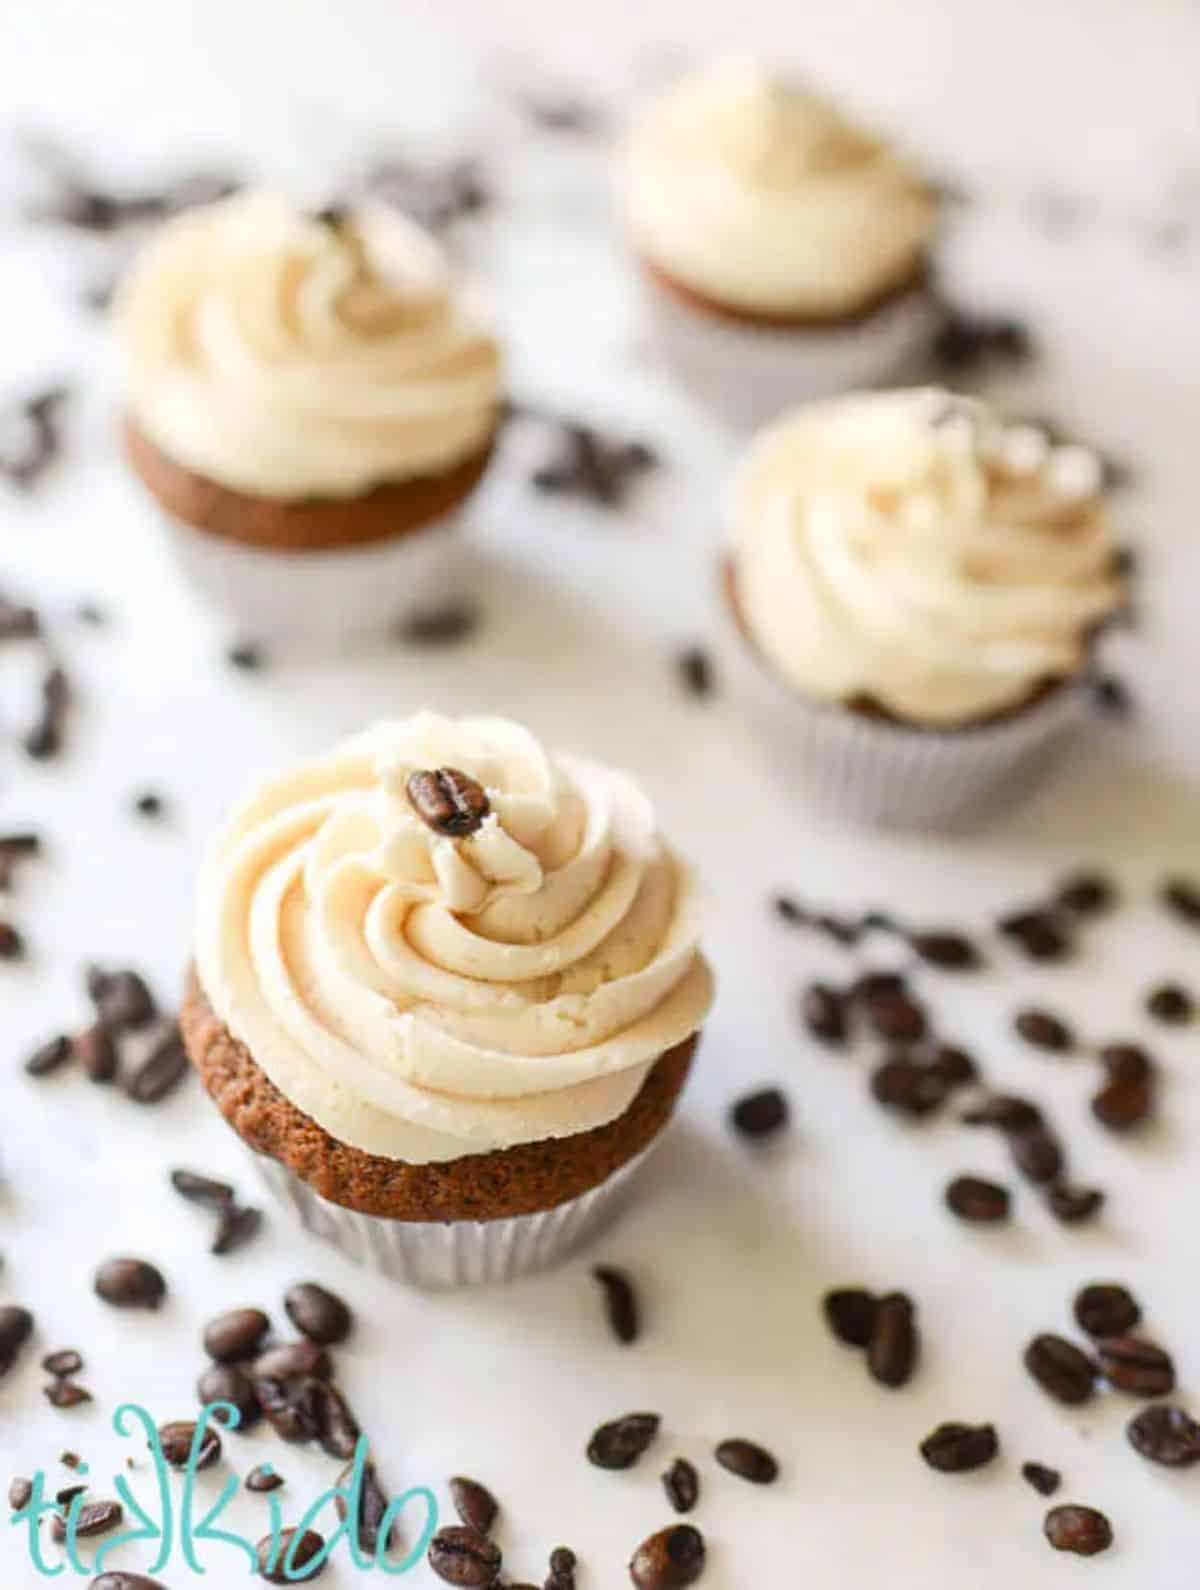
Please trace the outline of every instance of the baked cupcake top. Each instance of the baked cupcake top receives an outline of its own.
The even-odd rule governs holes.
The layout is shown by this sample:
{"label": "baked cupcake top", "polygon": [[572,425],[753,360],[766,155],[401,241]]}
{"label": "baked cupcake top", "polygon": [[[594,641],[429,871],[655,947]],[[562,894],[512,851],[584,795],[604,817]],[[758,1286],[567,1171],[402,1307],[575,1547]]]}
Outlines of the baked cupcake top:
{"label": "baked cupcake top", "polygon": [[207,859],[199,889],[197,963],[201,983],[216,1014],[290,1102],[343,1143],[408,1163],[432,1163],[589,1130],[618,1118],[632,1103],[657,1058],[699,1029],[712,999],[711,975],[698,949],[699,906],[692,874],[661,839],[649,802],[626,776],[573,757],[548,755],[525,729],[496,717],[450,720],[427,713],[378,726],[264,784],[237,809]]}
{"label": "baked cupcake top", "polygon": [[912,168],[875,136],[847,122],[829,102],[750,63],[728,62],[678,82],[637,124],[630,140],[626,169],[628,215],[635,243],[646,259],[686,287],[730,308],[774,316],[821,319],[846,318],[917,276],[937,218],[933,193]]}
{"label": "baked cupcake top", "polygon": [[949,726],[977,721],[1019,706],[1047,682],[1072,677],[1082,668],[1094,630],[1121,604],[1125,588],[1114,571],[1114,543],[1098,459],[1081,447],[1053,445],[1035,426],[1005,424],[982,404],[930,388],[851,397],[797,409],[761,433],[740,472],[733,494],[735,591],[743,626],[762,656],[798,691],[821,702],[870,703],[916,725]]}
{"label": "baked cupcake top", "polygon": [[128,372],[128,406],[135,423],[159,449],[181,464],[223,486],[270,498],[353,497],[379,484],[446,472],[486,446],[496,426],[501,374],[497,345],[470,299],[454,284],[437,241],[399,213],[375,204],[351,211],[306,212],[278,194],[242,194],[189,212],[170,222],[140,256],[118,299],[118,325]]}

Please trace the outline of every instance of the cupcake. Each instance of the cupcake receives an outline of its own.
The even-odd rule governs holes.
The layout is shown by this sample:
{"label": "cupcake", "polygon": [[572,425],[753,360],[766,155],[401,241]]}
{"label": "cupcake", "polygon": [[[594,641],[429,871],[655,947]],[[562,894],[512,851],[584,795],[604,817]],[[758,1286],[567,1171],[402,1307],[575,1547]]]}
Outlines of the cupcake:
{"label": "cupcake", "polygon": [[235,812],[209,855],[199,888],[196,956],[182,1019],[188,1051],[217,1107],[254,1153],[270,1188],[312,1229],[354,1259],[420,1286],[500,1281],[559,1262],[600,1226],[673,1115],[712,996],[711,973],[698,950],[699,908],[693,876],[660,836],[650,804],[628,777],[584,760],[547,754],[523,728],[495,717],[454,720],[425,714],[382,724],[262,785]]}
{"label": "cupcake", "polygon": [[982,404],[932,388],[847,397],[796,409],[763,432],[751,448],[732,491],[733,544],[726,569],[741,675],[777,737],[796,748],[805,780],[827,804],[860,817],[911,826],[947,822],[982,803],[1002,781],[1041,756],[1080,715],[1084,681],[1098,633],[1125,601],[1098,459],[1082,447],[1055,445],[1035,426],[1006,424]]}
{"label": "cupcake", "polygon": [[876,136],[848,123],[829,102],[752,64],[732,61],[681,81],[637,123],[627,146],[624,207],[648,300],[652,328],[667,360],[700,395],[738,422],[757,424],[797,401],[885,381],[928,343],[935,313],[928,282],[929,253],[937,219],[935,196],[924,178]]}
{"label": "cupcake", "polygon": [[281,196],[254,192],[195,209],[170,222],[139,258],[118,299],[117,324],[127,370],[125,442],[128,461],[165,513],[181,559],[204,593],[258,634],[331,642],[376,628],[445,592],[447,531],[486,469],[498,431],[501,394],[498,346],[473,302],[454,284],[438,244],[411,221],[383,206],[305,212]]}

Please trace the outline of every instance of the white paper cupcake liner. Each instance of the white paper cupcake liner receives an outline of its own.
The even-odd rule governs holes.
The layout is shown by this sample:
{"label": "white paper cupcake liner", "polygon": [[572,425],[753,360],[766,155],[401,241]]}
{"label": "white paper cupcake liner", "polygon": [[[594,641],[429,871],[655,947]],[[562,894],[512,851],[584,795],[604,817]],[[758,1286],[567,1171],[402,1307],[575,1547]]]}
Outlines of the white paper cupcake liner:
{"label": "white paper cupcake liner", "polygon": [[417,609],[435,606],[453,595],[458,557],[454,529],[461,515],[455,514],[392,539],[343,550],[285,552],[248,547],[164,515],[175,563],[198,596],[250,638],[287,648],[309,651],[332,650],[379,635]]}
{"label": "white paper cupcake liner", "polygon": [[504,1283],[558,1266],[598,1235],[618,1213],[638,1174],[655,1145],[656,1141],[593,1190],[546,1212],[492,1221],[409,1222],[362,1214],[323,1199],[287,1167],[267,1156],[253,1154],[258,1173],[276,1200],[296,1214],[304,1228],[332,1245],[352,1262],[419,1289],[440,1290]]}
{"label": "white paper cupcake liner", "polygon": [[928,349],[938,314],[931,292],[917,288],[885,305],[859,323],[829,328],[775,328],[740,324],[690,307],[643,272],[642,283],[651,338],[667,365],[696,396],[739,428],[754,429],[795,404],[902,378]]}

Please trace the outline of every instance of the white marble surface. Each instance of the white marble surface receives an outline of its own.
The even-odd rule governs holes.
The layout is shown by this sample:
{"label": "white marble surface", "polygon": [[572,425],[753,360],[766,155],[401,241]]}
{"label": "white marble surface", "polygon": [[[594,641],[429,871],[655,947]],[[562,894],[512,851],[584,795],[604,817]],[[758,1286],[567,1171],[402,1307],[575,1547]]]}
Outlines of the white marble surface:
{"label": "white marble surface", "polygon": [[[3,390],[61,373],[82,383],[68,462],[35,498],[0,497],[0,585],[19,580],[51,612],[80,694],[65,761],[39,768],[0,748],[0,830],[33,822],[49,836],[49,859],[26,869],[12,907],[34,951],[26,967],[0,969],[1,1295],[36,1309],[39,1348],[81,1345],[96,1404],[66,1415],[44,1405],[34,1351],[0,1385],[0,1479],[76,1448],[105,1476],[124,1456],[107,1423],[121,1398],[178,1418],[190,1407],[201,1322],[220,1307],[254,1300],[275,1309],[289,1280],[317,1276],[354,1299],[362,1325],[340,1359],[393,1488],[473,1472],[503,1497],[505,1557],[515,1579],[541,1579],[549,1547],[569,1540],[586,1566],[580,1590],[616,1590],[634,1544],[669,1519],[656,1476],[676,1451],[702,1462],[712,1590],[1064,1586],[1183,1590],[1196,1581],[1200,1476],[1154,1470],[1126,1448],[1122,1398],[1073,1414],[1046,1400],[1020,1368],[1020,1348],[1036,1329],[1065,1329],[1076,1285],[1106,1275],[1130,1281],[1180,1364],[1184,1400],[1200,1380],[1195,1189],[1200,1110],[1196,1035],[1150,1031],[1138,995],[1163,972],[1199,981],[1196,944],[1147,903],[1165,867],[1196,867],[1197,550],[1191,477],[1200,371],[1200,128],[1194,82],[1200,15],[1185,1],[1049,0],[1020,12],[974,0],[743,5],[740,28],[714,7],[593,8],[302,0],[96,7],[40,0],[0,19]],[[1031,803],[971,837],[883,839],[819,824],[726,699],[700,707],[677,692],[669,656],[709,629],[718,497],[734,444],[641,359],[625,261],[608,225],[603,146],[534,138],[505,101],[509,84],[566,81],[616,106],[675,58],[720,43],[763,43],[877,111],[976,195],[949,238],[949,275],[974,300],[1029,312],[1046,357],[998,394],[1057,415],[1139,466],[1123,509],[1145,557],[1142,632],[1114,648],[1145,702],[1135,731],[1100,731]],[[17,1068],[34,1039],[83,1017],[79,966],[97,955],[144,965],[169,992],[187,954],[190,876],[203,837],[248,774],[382,714],[424,704],[510,712],[546,736],[637,769],[708,876],[721,995],[681,1127],[658,1160],[646,1201],[600,1250],[635,1273],[646,1292],[646,1339],[629,1353],[609,1342],[584,1264],[502,1294],[421,1299],[365,1278],[273,1217],[260,1241],[225,1261],[205,1254],[208,1220],[163,1190],[170,1165],[226,1170],[251,1194],[238,1146],[194,1086],[147,1113],[73,1075],[34,1085]],[[109,174],[151,177],[201,153],[321,186],[367,152],[414,137],[492,156],[505,203],[461,243],[491,287],[512,340],[515,387],[660,441],[669,465],[618,520],[527,491],[519,437],[480,502],[470,544],[488,625],[476,644],[441,656],[392,653],[321,666],[283,659],[259,677],[220,666],[224,635],[171,582],[152,519],[112,457],[109,349],[74,297],[107,264],[108,248],[11,220],[28,173],[10,134],[30,125],[57,132]],[[1109,1189],[1111,1216],[1086,1233],[1055,1226],[1022,1187],[1010,1230],[980,1235],[950,1222],[938,1200],[949,1173],[1004,1171],[1001,1147],[945,1122],[911,1131],[884,1119],[865,1097],[866,1058],[832,1060],[798,1035],[793,1004],[804,978],[839,962],[771,920],[765,901],[779,887],[830,902],[888,904],[928,919],[979,922],[1086,858],[1112,864],[1135,903],[1090,933],[1076,965],[1024,975],[1002,948],[984,977],[928,977],[948,1033],[971,1044],[995,1076],[1044,1100],[1070,1142],[1079,1176]],[[1107,1138],[1087,1117],[1089,1069],[1025,1052],[1007,1033],[1013,1004],[1036,993],[1097,1037],[1144,1033],[1164,1063],[1163,1123],[1132,1143]],[[925,1362],[911,1389],[886,1394],[823,1331],[817,1299],[831,1283],[909,1288],[923,1311]],[[1064,1497],[1110,1511],[1118,1549],[1088,1564],[1051,1555],[1039,1533],[1044,1506],[1017,1476],[1028,1457],[1063,1468]],[[116,1316],[90,1294],[92,1264],[112,1249],[153,1256],[169,1275],[171,1302],[159,1317]],[[1005,1458],[982,1476],[944,1479],[923,1468],[915,1444],[940,1418],[995,1419]],[[599,1420],[644,1405],[663,1412],[665,1435],[638,1471],[605,1476],[587,1468],[581,1448]],[[740,1090],[781,1081],[796,1108],[788,1142],[760,1156],[731,1141],[722,1117]],[[710,1445],[730,1433],[756,1436],[780,1453],[785,1478],[772,1492],[744,1487],[712,1466]],[[239,1469],[274,1456],[301,1507],[329,1480],[330,1463],[258,1436],[233,1444]],[[171,817],[154,827],[128,815],[130,794],[147,784],[168,795]],[[1074,225],[1053,234],[1037,219],[1059,191],[1085,200]],[[68,610],[84,594],[112,609],[108,632],[79,629]],[[35,1582],[11,1534],[1,1530],[5,1585]],[[1162,221],[1190,213],[1191,237],[1171,251],[1149,241]],[[26,683],[4,662],[4,719]],[[246,1498],[237,1526],[256,1535],[262,1499]],[[343,1562],[322,1583],[357,1582]],[[209,1584],[235,1580],[215,1557]]]}

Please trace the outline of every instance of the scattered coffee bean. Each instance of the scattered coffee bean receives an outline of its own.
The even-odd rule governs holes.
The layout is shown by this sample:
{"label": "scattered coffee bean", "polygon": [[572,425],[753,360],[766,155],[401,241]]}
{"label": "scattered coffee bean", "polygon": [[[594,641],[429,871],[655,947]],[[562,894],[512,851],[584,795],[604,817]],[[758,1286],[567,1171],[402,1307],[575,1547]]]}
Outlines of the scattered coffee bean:
{"label": "scattered coffee bean", "polygon": [[502,1555],[498,1546],[487,1537],[468,1527],[452,1525],[439,1529],[431,1541],[428,1552],[428,1563],[436,1575],[450,1585],[471,1590],[488,1590],[497,1580],[502,1564]]}
{"label": "scattered coffee bean", "polygon": [[870,1343],[874,1326],[878,1301],[873,1294],[861,1288],[840,1288],[829,1291],[823,1301],[823,1309],[826,1320],[833,1334],[846,1345],[865,1349]]}
{"label": "scattered coffee bean", "polygon": [[141,1029],[154,1020],[158,1013],[156,1001],[144,979],[132,969],[112,971],[94,965],[88,969],[86,980],[87,992],[95,1007],[98,1018],[114,1034]]}
{"label": "scattered coffee bean", "polygon": [[1152,1398],[1169,1395],[1175,1388],[1176,1380],[1174,1364],[1170,1354],[1155,1344],[1126,1334],[1099,1342],[1097,1352],[1102,1372],[1113,1387],[1134,1396]]}
{"label": "scattered coffee bean", "polygon": [[[16,832],[0,835],[0,892],[5,892],[11,887],[19,865],[27,859],[38,856],[42,850],[40,836],[32,832]],[[0,639],[3,639],[3,598],[0,596]]]}
{"label": "scattered coffee bean", "polygon": [[283,1486],[285,1482],[282,1476],[267,1464],[262,1464],[254,1467],[246,1476],[245,1485],[248,1490],[257,1493],[269,1493]]}
{"label": "scattered coffee bean", "polygon": [[1086,1333],[1094,1338],[1114,1337],[1126,1334],[1141,1321],[1142,1311],[1136,1299],[1125,1287],[1114,1283],[1096,1283],[1081,1288],[1074,1301],[1074,1313],[1076,1321]]}
{"label": "scattered coffee bean", "polygon": [[995,1428],[990,1424],[975,1426],[948,1421],[939,1426],[921,1443],[920,1452],[926,1463],[938,1472],[958,1473],[976,1470],[991,1462],[998,1454],[999,1444]]}
{"label": "scattered coffee bean", "polygon": [[696,1583],[703,1572],[706,1558],[706,1547],[702,1534],[691,1525],[675,1525],[660,1531],[646,1539],[638,1548],[629,1565],[630,1578],[637,1590],[681,1590]]}
{"label": "scattered coffee bean", "polygon": [[953,1179],[946,1189],[945,1200],[951,1211],[965,1221],[973,1223],[996,1223],[1009,1219],[1011,1201],[1009,1191],[1001,1185],[975,1176],[965,1175]]}
{"label": "scattered coffee bean", "polygon": [[[47,1354],[42,1361],[42,1368],[54,1377],[68,1377],[79,1373],[83,1367],[82,1355],[76,1349],[63,1349]],[[62,1461],[66,1462],[68,1454],[64,1454]]]}
{"label": "scattered coffee bean", "polygon": [[776,915],[784,922],[792,926],[800,926],[807,925],[810,920],[809,914],[791,897],[783,895],[776,895],[772,901],[772,907]]}
{"label": "scattered coffee bean", "polygon": [[449,1480],[449,1490],[454,1507],[462,1523],[482,1535],[489,1535],[499,1512],[499,1508],[495,1498],[487,1488],[475,1480],[462,1476],[455,1476]]}
{"label": "scattered coffee bean", "polygon": [[616,441],[603,435],[590,425],[565,419],[551,418],[555,429],[555,450],[548,462],[537,469],[532,478],[533,485],[539,492],[576,495],[597,505],[611,508],[621,506],[644,475],[658,466],[656,453],[643,443]]}
{"label": "scattered coffee bean", "polygon": [[466,837],[478,831],[492,808],[484,788],[471,776],[451,767],[442,767],[435,770],[418,770],[409,777],[406,788],[409,801],[414,811],[429,828],[441,835],[457,838]]}
{"label": "scattered coffee bean", "polygon": [[[197,1426],[195,1422],[183,1420],[166,1423],[158,1429],[158,1436],[162,1455],[169,1466],[182,1470],[189,1462]],[[220,1436],[216,1428],[210,1423],[206,1428],[198,1452],[195,1466],[198,1470],[210,1467],[219,1461],[222,1451]]]}
{"label": "scattered coffee bean", "polygon": [[482,613],[475,604],[464,601],[453,601],[437,607],[421,609],[409,615],[397,626],[396,635],[401,642],[421,646],[448,646],[462,643],[473,637],[482,625]]}
{"label": "scattered coffee bean", "polygon": [[715,1449],[715,1456],[718,1463],[729,1472],[755,1485],[768,1485],[775,1482],[779,1473],[779,1465],[773,1455],[757,1443],[741,1438],[723,1440]]}
{"label": "scattered coffee bean", "polygon": [[157,1309],[166,1295],[166,1283],[160,1271],[150,1263],[136,1258],[118,1257],[104,1262],[97,1271],[94,1280],[94,1289],[98,1296],[114,1306]]}
{"label": "scattered coffee bean", "polygon": [[137,815],[150,819],[156,819],[162,816],[165,810],[165,801],[159,794],[153,791],[144,791],[135,797],[133,805]]}
{"label": "scattered coffee bean", "polygon": [[943,1103],[946,1095],[946,1085],[939,1073],[930,1067],[902,1055],[885,1060],[872,1073],[870,1083],[872,1096],[884,1107],[911,1118],[920,1118],[933,1112]]}
{"label": "scattered coffee bean", "polygon": [[24,1064],[24,1069],[27,1074],[34,1077],[46,1076],[60,1069],[72,1056],[74,1052],[72,1041],[68,1035],[58,1035],[38,1047],[27,1059]]}
{"label": "scattered coffee bean", "polygon": [[844,996],[827,984],[817,982],[811,985],[804,991],[801,1002],[802,1019],[807,1030],[822,1042],[831,1045],[843,1045],[848,1035],[848,1010]]}
{"label": "scattered coffee bean", "polygon": [[38,613],[32,606],[17,602],[0,592],[0,642],[33,639],[41,633],[41,624]]}
{"label": "scattered coffee bean", "polygon": [[1041,1112],[1032,1102],[1020,1096],[995,1094],[991,1096],[961,1116],[963,1123],[972,1126],[990,1126],[1006,1133],[1016,1133],[1035,1129],[1042,1124]]}
{"label": "scattered coffee bean", "polygon": [[1058,1220],[1066,1224],[1076,1224],[1089,1220],[1099,1213],[1105,1203],[1105,1195],[1100,1190],[1059,1184],[1051,1188],[1047,1195],[1047,1205]]}
{"label": "scattered coffee bean", "polygon": [[256,1376],[254,1383],[255,1394],[263,1413],[280,1439],[290,1443],[301,1444],[316,1440],[322,1416],[320,1393],[322,1383],[312,1378],[289,1380]]}
{"label": "scattered coffee bean", "polygon": [[715,691],[715,670],[711,656],[706,650],[698,646],[691,646],[679,653],[675,660],[676,670],[685,691],[695,699],[709,698]]}
{"label": "scattered coffee bean", "polygon": [[38,711],[33,724],[25,735],[22,742],[27,755],[36,760],[44,760],[57,755],[62,748],[66,717],[70,702],[70,688],[66,673],[61,666],[53,665],[43,675],[40,686]]}
{"label": "scattered coffee bean", "polygon": [[86,1481],[61,1488],[55,1495],[55,1502],[61,1508],[67,1509],[76,1496],[81,1496],[89,1489]]}
{"label": "scattered coffee bean", "polygon": [[[79,1470],[85,1467],[83,1461],[77,1453],[69,1450],[64,1450],[60,1455],[59,1460],[61,1464],[73,1470]],[[81,1362],[79,1367],[82,1367]]]}
{"label": "scattered coffee bean", "polygon": [[978,1080],[978,1067],[969,1053],[957,1045],[941,1044],[934,1048],[928,1061],[928,1067],[948,1089],[969,1085]]}
{"label": "scattered coffee bean", "polygon": [[1068,955],[1072,947],[1070,937],[1060,916],[1051,910],[1035,909],[1016,912],[1002,919],[999,924],[1000,931],[1011,940],[1032,960],[1043,962],[1060,960]]}
{"label": "scattered coffee bean", "polygon": [[1200,884],[1182,877],[1175,877],[1167,879],[1161,889],[1161,901],[1177,919],[1193,926],[1200,926]]}
{"label": "scattered coffee bean", "polygon": [[868,1349],[868,1368],[874,1380],[893,1389],[905,1385],[911,1377],[915,1365],[918,1346],[914,1304],[905,1294],[893,1293],[882,1297],[877,1302]]}
{"label": "scattered coffee bean", "polygon": [[1134,1043],[1122,1042],[1106,1044],[1099,1050],[1099,1058],[1106,1071],[1111,1082],[1118,1083],[1138,1084],[1146,1082],[1154,1075],[1156,1069],[1154,1061],[1142,1046]]}
{"label": "scattered coffee bean", "polygon": [[16,961],[24,956],[26,948],[24,937],[11,922],[0,918],[0,961]]}
{"label": "scattered coffee bean", "polygon": [[266,1583],[278,1585],[310,1582],[321,1575],[328,1562],[328,1556],[310,1572],[303,1572],[323,1551],[325,1544],[323,1537],[315,1531],[307,1530],[299,1537],[296,1529],[291,1528],[280,1531],[277,1552],[274,1535],[268,1535],[259,1542],[257,1549],[259,1572]]}
{"label": "scattered coffee bean", "polygon": [[1041,1185],[1057,1181],[1064,1168],[1064,1158],[1059,1141],[1043,1126],[1039,1125],[1009,1134],[1009,1144],[1014,1162],[1022,1174],[1033,1183]]}
{"label": "scattered coffee bean", "polygon": [[11,1304],[0,1306],[0,1375],[9,1367],[16,1355],[29,1339],[34,1329],[34,1317],[27,1308]]}
{"label": "scattered coffee bean", "polygon": [[1153,1462],[1171,1468],[1191,1467],[1200,1461],[1200,1425],[1180,1407],[1158,1403],[1141,1411],[1129,1423],[1127,1433],[1130,1443],[1139,1454]]}
{"label": "scattered coffee bean", "polygon": [[1074,1046],[1074,1036],[1069,1026],[1057,1016],[1040,1008],[1030,1008],[1018,1012],[1014,1023],[1017,1033],[1034,1047],[1052,1052],[1063,1053],[1069,1052]]}
{"label": "scattered coffee bean", "polygon": [[316,1421],[316,1437],[323,1450],[331,1456],[343,1459],[352,1459],[361,1433],[361,1427],[340,1390],[332,1384],[320,1380],[307,1383],[307,1393]]}
{"label": "scattered coffee bean", "polygon": [[63,448],[62,421],[61,411],[71,394],[66,386],[54,386],[20,400],[5,418],[6,444],[0,447],[0,475],[20,491],[31,491],[61,455]]}
{"label": "scattered coffee bean", "polygon": [[[356,1536],[359,1547],[365,1553],[374,1555],[378,1548],[381,1529],[390,1504],[390,1499],[380,1480],[374,1460],[368,1458],[363,1467],[359,1509],[356,1521]],[[351,1483],[355,1466],[351,1461],[338,1477],[338,1487],[346,1487]],[[349,1512],[340,1494],[334,1501],[339,1520],[345,1522]],[[394,1521],[389,1527],[387,1550],[395,1545],[399,1537],[399,1527]]]}
{"label": "scattered coffee bean", "polygon": [[592,1274],[603,1290],[606,1315],[613,1334],[618,1341],[627,1345],[636,1341],[639,1334],[640,1314],[637,1297],[632,1281],[626,1272],[611,1266],[593,1267]]}
{"label": "scattered coffee bean", "polygon": [[1030,1486],[1041,1496],[1048,1497],[1056,1493],[1061,1484],[1061,1474],[1057,1470],[1036,1462],[1027,1462],[1022,1465],[1021,1474]]}
{"label": "scattered coffee bean", "polygon": [[1089,1400],[1094,1393],[1098,1368],[1083,1351],[1067,1340],[1054,1334],[1044,1333],[1034,1338],[1025,1351],[1024,1362],[1029,1373],[1048,1394],[1065,1405],[1079,1405]]}
{"label": "scattered coffee bean", "polygon": [[18,1476],[13,1478],[8,1488],[7,1497],[10,1508],[14,1513],[19,1512],[26,1506],[33,1494],[33,1487],[31,1482],[26,1478]]}
{"label": "scattered coffee bean", "polygon": [[1015,317],[979,314],[946,304],[941,307],[941,319],[931,343],[930,355],[935,365],[945,372],[963,373],[995,358],[1023,362],[1032,356],[1033,340],[1028,328]]}
{"label": "scattered coffee bean", "polygon": [[176,1089],[188,1073],[190,1068],[182,1036],[176,1023],[171,1023],[154,1045],[144,1060],[130,1073],[125,1085],[128,1096],[137,1103],[150,1104],[160,1102]]}
{"label": "scattered coffee bean", "polygon": [[1110,1523],[1102,1512],[1087,1506],[1068,1504],[1056,1507],[1048,1513],[1044,1523],[1044,1532],[1050,1545],[1056,1550],[1089,1557],[1107,1550],[1113,1544],[1113,1533]]}
{"label": "scattered coffee bean", "polygon": [[176,1192],[189,1201],[198,1203],[217,1212],[224,1212],[235,1200],[234,1188],[228,1184],[201,1174],[183,1169],[177,1169],[171,1172],[171,1183]]}
{"label": "scattered coffee bean", "polygon": [[258,1232],[262,1223],[262,1213],[258,1208],[248,1206],[244,1207],[234,1205],[222,1212],[210,1249],[211,1254],[220,1256],[227,1255],[248,1243]]}
{"label": "scattered coffee bean", "polygon": [[246,1307],[232,1310],[216,1317],[206,1325],[203,1335],[204,1348],[211,1358],[222,1363],[234,1363],[254,1357],[271,1326],[267,1314],[260,1309]]}
{"label": "scattered coffee bean", "polygon": [[328,1380],[332,1374],[332,1362],[326,1348],[307,1338],[282,1343],[269,1348],[254,1361],[254,1375],[260,1378],[283,1380],[313,1378]]}
{"label": "scattered coffee bean", "polygon": [[700,1482],[697,1470],[689,1461],[678,1456],[662,1476],[662,1482],[668,1499],[673,1509],[678,1513],[687,1513],[693,1510],[699,1499]]}
{"label": "scattered coffee bean", "polygon": [[734,1105],[730,1112],[730,1122],[734,1129],[743,1136],[757,1139],[773,1135],[787,1125],[789,1117],[789,1109],[786,1097],[776,1088],[762,1090],[745,1096]]}
{"label": "scattered coffee bean", "polygon": [[1145,1003],[1148,1013],[1165,1024],[1182,1025],[1193,1021],[1196,1009],[1195,1000],[1188,990],[1176,983],[1165,983],[1156,986],[1147,994]]}
{"label": "scattered coffee bean", "polygon": [[[119,1525],[125,1516],[122,1505],[114,1500],[104,1499],[86,1503],[80,1507],[75,1520],[74,1534],[76,1538],[91,1537],[106,1533]],[[55,1541],[62,1543],[67,1539],[67,1521],[57,1513],[52,1519],[51,1532]]]}
{"label": "scattered coffee bean", "polygon": [[575,1570],[578,1562],[575,1554],[569,1547],[559,1546],[551,1551],[549,1559],[550,1573],[543,1590],[575,1590]]}
{"label": "scattered coffee bean", "polygon": [[92,1398],[88,1391],[70,1378],[61,1377],[56,1379],[49,1385],[43,1388],[43,1393],[48,1401],[53,1407],[63,1410],[90,1402]]}
{"label": "scattered coffee bean", "polygon": [[1086,871],[1070,876],[1061,883],[1056,892],[1056,902],[1062,908],[1076,915],[1083,916],[1098,914],[1112,908],[1117,902],[1117,889],[1111,878],[1100,872]]}
{"label": "scattered coffee bean", "polygon": [[1095,1094],[1091,1102],[1092,1115],[1103,1125],[1113,1132],[1125,1132],[1135,1129],[1147,1120],[1153,1109],[1153,1089],[1149,1080],[1135,1081],[1120,1080],[1111,1082]]}
{"label": "scattered coffee bean", "polygon": [[898,992],[870,999],[866,1007],[867,1018],[874,1029],[882,1037],[895,1043],[917,1043],[926,1035],[928,1028],[926,1013],[915,999],[903,993]]}
{"label": "scattered coffee bean", "polygon": [[908,942],[919,958],[929,964],[944,970],[969,970],[977,968],[983,961],[977,946],[964,935],[947,931],[918,933],[910,935]]}
{"label": "scattered coffee bean", "polygon": [[631,1468],[642,1457],[657,1435],[660,1423],[659,1415],[649,1413],[633,1413],[600,1426],[591,1437],[587,1449],[588,1460],[597,1467],[609,1470],[621,1470]]}
{"label": "scattered coffee bean", "polygon": [[246,1371],[236,1365],[216,1363],[208,1366],[200,1376],[197,1386],[197,1396],[202,1407],[217,1402],[228,1402],[238,1410],[240,1418],[237,1428],[243,1432],[253,1426],[263,1415],[252,1379]]}
{"label": "scattered coffee bean", "polygon": [[244,641],[233,645],[226,651],[226,658],[230,665],[242,672],[252,672],[261,670],[265,666],[266,658],[263,649],[254,642]]}
{"label": "scattered coffee bean", "polygon": [[76,1035],[73,1041],[73,1052],[91,1082],[102,1084],[111,1081],[116,1075],[118,1067],[117,1049],[111,1030],[99,1021]]}
{"label": "scattered coffee bean", "polygon": [[298,1283],[289,1289],[284,1298],[285,1309],[293,1325],[309,1340],[325,1346],[340,1344],[349,1336],[353,1326],[353,1318],[349,1308],[342,1299],[316,1283]]}

